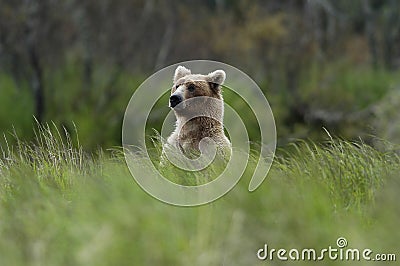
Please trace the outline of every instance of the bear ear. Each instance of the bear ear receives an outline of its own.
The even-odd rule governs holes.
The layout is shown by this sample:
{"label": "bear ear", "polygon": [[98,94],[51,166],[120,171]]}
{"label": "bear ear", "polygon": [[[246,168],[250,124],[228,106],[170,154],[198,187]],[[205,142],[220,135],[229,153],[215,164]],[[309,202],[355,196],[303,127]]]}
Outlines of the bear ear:
{"label": "bear ear", "polygon": [[181,78],[187,75],[191,74],[191,71],[183,66],[178,66],[175,71],[174,78],[173,77],[173,82],[175,83]]}
{"label": "bear ear", "polygon": [[225,72],[222,70],[217,70],[213,72],[212,72],[207,75],[208,79],[209,82],[214,83],[220,85],[222,85],[224,83],[226,76]]}

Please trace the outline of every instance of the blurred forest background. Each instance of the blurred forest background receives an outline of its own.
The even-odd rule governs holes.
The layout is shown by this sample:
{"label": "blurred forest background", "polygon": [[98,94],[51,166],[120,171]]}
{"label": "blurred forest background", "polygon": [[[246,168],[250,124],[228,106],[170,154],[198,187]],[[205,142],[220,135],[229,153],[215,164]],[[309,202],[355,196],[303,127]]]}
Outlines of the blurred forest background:
{"label": "blurred forest background", "polygon": [[13,126],[20,139],[33,139],[34,116],[41,122],[52,122],[73,132],[75,122],[80,140],[87,149],[120,145],[122,120],[125,109],[134,90],[147,76],[168,65],[191,59],[207,59],[221,61],[234,66],[250,75],[260,86],[269,100],[276,119],[279,143],[283,144],[294,138],[309,138],[317,140],[324,134],[322,127],[326,127],[332,134],[349,139],[361,138],[372,143],[371,135],[400,143],[399,109],[400,105],[400,0],[281,0],[277,1],[211,0],[204,1],[196,0],[169,1],[153,0],[90,0],[86,1],[32,0],[0,0],[0,132],[13,132]]}

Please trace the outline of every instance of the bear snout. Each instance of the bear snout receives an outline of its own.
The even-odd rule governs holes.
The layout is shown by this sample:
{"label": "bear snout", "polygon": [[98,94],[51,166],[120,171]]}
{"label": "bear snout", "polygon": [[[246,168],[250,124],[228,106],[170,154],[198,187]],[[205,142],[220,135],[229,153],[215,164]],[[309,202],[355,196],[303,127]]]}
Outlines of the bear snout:
{"label": "bear snout", "polygon": [[170,98],[170,107],[173,108],[177,105],[183,101],[181,100],[183,100],[181,96],[177,95],[172,95]]}

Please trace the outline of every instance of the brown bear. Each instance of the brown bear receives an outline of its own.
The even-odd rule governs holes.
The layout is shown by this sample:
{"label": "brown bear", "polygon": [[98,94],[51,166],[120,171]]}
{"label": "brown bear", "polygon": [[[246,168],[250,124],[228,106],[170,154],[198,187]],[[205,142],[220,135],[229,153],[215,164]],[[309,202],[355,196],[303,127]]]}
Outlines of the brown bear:
{"label": "brown bear", "polygon": [[182,66],[178,66],[173,77],[173,85],[169,101],[169,107],[173,109],[176,117],[176,127],[174,131],[167,140],[167,143],[180,150],[185,154],[195,153],[201,151],[201,139],[208,138],[215,142],[216,146],[217,154],[221,154],[225,157],[230,151],[230,142],[224,133],[223,121],[224,103],[221,91],[221,86],[225,80],[227,74],[222,70],[217,70],[206,75],[198,74],[191,74],[190,70]]}

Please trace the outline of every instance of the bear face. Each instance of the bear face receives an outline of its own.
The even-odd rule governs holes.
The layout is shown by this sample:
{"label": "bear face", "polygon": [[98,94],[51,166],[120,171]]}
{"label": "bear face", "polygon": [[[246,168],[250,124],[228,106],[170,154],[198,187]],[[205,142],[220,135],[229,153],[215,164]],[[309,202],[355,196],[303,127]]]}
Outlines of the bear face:
{"label": "bear face", "polygon": [[[195,74],[191,74],[191,70],[179,65],[175,72],[174,79],[173,78],[174,83],[171,92],[169,105],[175,112],[179,112],[186,108],[186,112],[190,111],[190,109],[197,110],[202,107],[198,106],[204,104],[208,96],[210,97],[222,100],[221,87],[225,79],[225,72],[221,70],[215,71],[207,75]],[[199,99],[195,101],[190,101],[191,104],[185,105],[184,101],[197,97],[201,97],[202,95],[203,99]]]}

